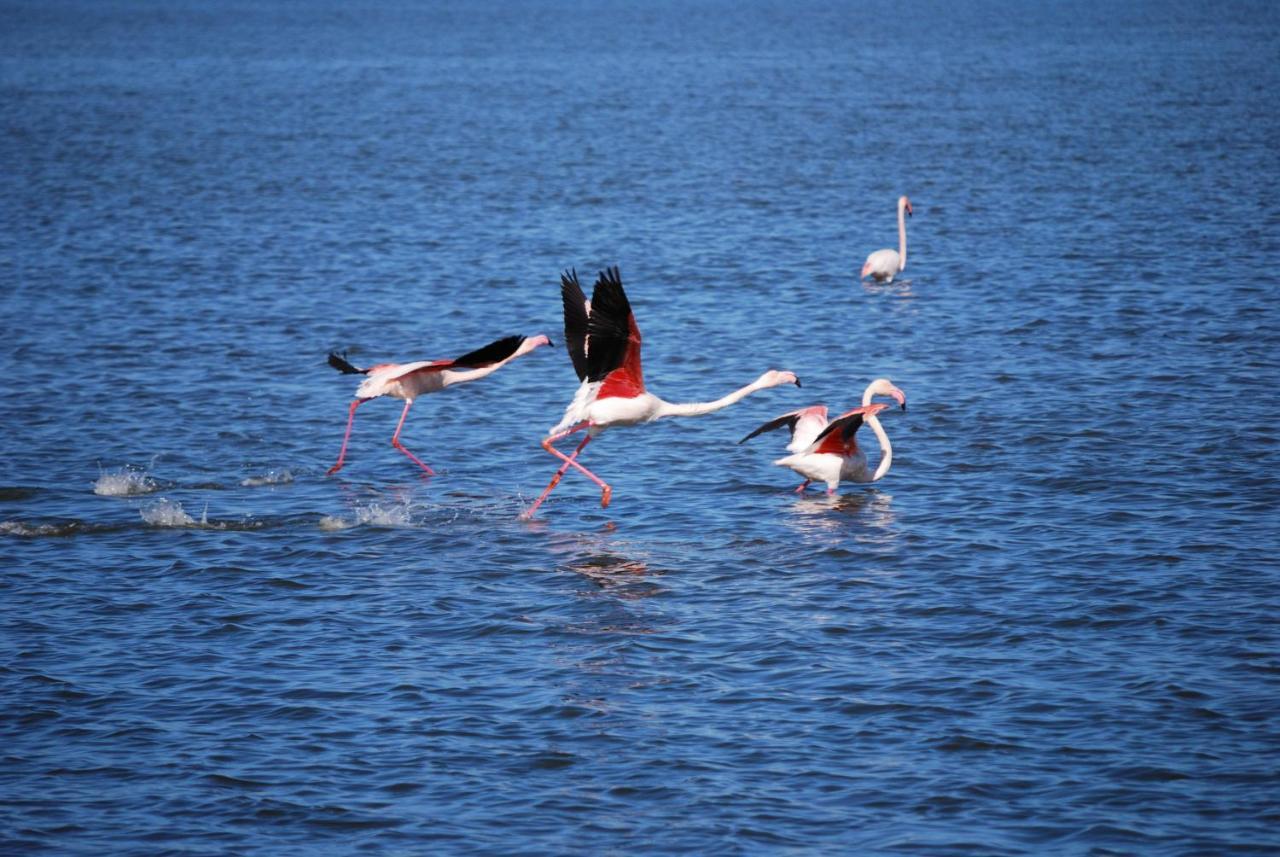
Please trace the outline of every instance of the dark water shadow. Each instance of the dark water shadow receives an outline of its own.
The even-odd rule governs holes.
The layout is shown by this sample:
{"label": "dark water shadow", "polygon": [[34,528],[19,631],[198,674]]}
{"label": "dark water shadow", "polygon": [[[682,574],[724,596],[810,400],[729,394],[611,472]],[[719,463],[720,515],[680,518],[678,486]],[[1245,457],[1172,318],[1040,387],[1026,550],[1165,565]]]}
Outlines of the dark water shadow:
{"label": "dark water shadow", "polygon": [[578,533],[548,533],[548,549],[558,560],[557,565],[559,569],[575,573],[596,586],[599,592],[627,601],[649,598],[666,591],[657,580],[666,573],[652,566],[648,552],[616,537],[614,528],[608,526],[602,534]]}
{"label": "dark water shadow", "polygon": [[909,300],[917,297],[914,287],[913,280],[896,278],[892,282],[886,283],[877,282],[873,278],[860,281],[865,295],[877,295]]}

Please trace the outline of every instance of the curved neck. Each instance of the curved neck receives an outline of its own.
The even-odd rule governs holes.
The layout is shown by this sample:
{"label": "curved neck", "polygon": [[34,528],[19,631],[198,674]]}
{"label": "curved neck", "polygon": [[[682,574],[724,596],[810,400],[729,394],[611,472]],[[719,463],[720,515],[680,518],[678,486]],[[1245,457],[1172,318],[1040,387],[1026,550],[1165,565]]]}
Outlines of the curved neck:
{"label": "curved neck", "polygon": [[899,271],[905,270],[907,259],[907,243],[905,221],[905,202],[900,200],[898,206],[899,253]]}
{"label": "curved neck", "polygon": [[654,419],[670,416],[695,416],[714,412],[734,404],[752,393],[765,387],[758,381],[747,385],[723,397],[712,402],[702,403],[671,403],[660,400]]}
{"label": "curved neck", "polygon": [[864,418],[865,424],[869,425],[879,441],[881,448],[881,459],[870,481],[878,481],[886,475],[890,468],[892,461],[892,449],[890,441],[879,420],[875,415],[870,415]]}

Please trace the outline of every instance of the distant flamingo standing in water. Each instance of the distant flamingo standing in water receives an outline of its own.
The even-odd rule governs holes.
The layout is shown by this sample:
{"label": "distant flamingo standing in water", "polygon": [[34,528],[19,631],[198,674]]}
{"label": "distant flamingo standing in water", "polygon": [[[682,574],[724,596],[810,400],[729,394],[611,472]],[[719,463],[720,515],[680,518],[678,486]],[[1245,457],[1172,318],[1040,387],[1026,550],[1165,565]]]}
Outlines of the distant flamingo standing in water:
{"label": "distant flamingo standing in water", "polygon": [[431,476],[435,472],[399,442],[399,436],[410,408],[418,395],[440,392],[445,388],[489,375],[510,361],[539,347],[552,344],[544,334],[529,338],[517,335],[503,338],[453,360],[421,361],[403,364],[381,364],[362,369],[354,366],[336,353],[330,353],[328,363],[345,374],[361,374],[367,376],[359,386],[349,409],[349,416],[338,460],[327,472],[329,476],[339,471],[343,466],[356,409],[365,402],[384,396],[403,399],[406,403],[390,443]]}
{"label": "distant flamingo standing in water", "polygon": [[907,243],[905,221],[905,215],[912,215],[913,209],[906,195],[899,197],[897,209],[899,240],[899,250],[887,249],[878,250],[869,254],[862,268],[860,279],[870,276],[879,282],[891,282],[897,274],[905,269],[907,260]]}
{"label": "distant flamingo standing in water", "polygon": [[[574,270],[561,275],[567,349],[581,384],[560,423],[550,430],[548,437],[541,442],[544,449],[564,462],[543,492],[522,517],[529,519],[572,465],[602,489],[601,507],[609,506],[612,488],[576,460],[589,441],[607,428],[645,423],[671,416],[695,416],[720,410],[759,390],[790,383],[801,386],[793,372],[773,370],[763,373],[757,380],[713,402],[681,404],[667,402],[646,391],[641,370],[641,336],[622,284],[617,266],[601,272],[595,285],[591,302],[586,300]],[[553,446],[554,442],[581,431],[586,433],[572,454],[566,455]]]}
{"label": "distant flamingo standing in water", "polygon": [[[833,494],[841,481],[865,483],[877,481],[886,475],[892,463],[892,446],[876,415],[889,406],[881,403],[871,403],[874,396],[891,396],[905,411],[906,395],[887,379],[876,379],[864,391],[861,407],[849,411],[828,423],[826,406],[819,405],[788,413],[762,425],[742,439],[742,443],[760,434],[786,426],[791,430],[792,438],[786,449],[794,454],[778,460],[773,464],[789,467],[806,479],[795,492],[802,493],[812,481],[826,482],[829,495]],[[870,471],[865,454],[856,445],[856,432],[864,422],[870,426],[880,442],[881,459],[874,473]]]}

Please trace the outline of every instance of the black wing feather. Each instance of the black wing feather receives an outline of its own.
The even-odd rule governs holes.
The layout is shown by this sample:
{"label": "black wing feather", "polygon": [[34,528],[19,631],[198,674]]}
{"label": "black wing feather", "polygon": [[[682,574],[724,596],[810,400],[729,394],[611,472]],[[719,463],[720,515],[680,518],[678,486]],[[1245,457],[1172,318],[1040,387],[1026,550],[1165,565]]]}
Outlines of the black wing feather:
{"label": "black wing feather", "polygon": [[564,326],[566,346],[578,378],[583,381],[587,376],[587,362],[586,341],[588,333],[588,316],[585,296],[581,288],[575,268],[561,274],[562,290],[562,298],[564,309]]}
{"label": "black wing feather", "polygon": [[500,339],[455,359],[452,365],[473,368],[477,368],[503,361],[513,355],[525,338],[521,334]]}
{"label": "black wing feather", "polygon": [[765,423],[753,431],[737,443],[743,443],[752,438],[763,433],[773,431],[786,425],[793,437],[796,426],[800,417],[800,412],[792,412]]}
{"label": "black wing feather", "polygon": [[358,368],[351,364],[345,359],[345,355],[340,355],[335,352],[331,352],[328,356],[328,364],[344,374],[367,374],[367,370]]}
{"label": "black wing feather", "polygon": [[841,439],[846,442],[852,439],[862,425],[864,416],[861,412],[841,417],[831,422],[818,434],[812,443],[816,444],[829,434],[838,429],[841,431]]}
{"label": "black wing feather", "polygon": [[630,336],[631,307],[623,289],[618,267],[614,266],[601,272],[594,287],[587,329],[588,340],[587,355],[587,379],[593,382],[603,380],[608,374],[621,365],[626,357]]}

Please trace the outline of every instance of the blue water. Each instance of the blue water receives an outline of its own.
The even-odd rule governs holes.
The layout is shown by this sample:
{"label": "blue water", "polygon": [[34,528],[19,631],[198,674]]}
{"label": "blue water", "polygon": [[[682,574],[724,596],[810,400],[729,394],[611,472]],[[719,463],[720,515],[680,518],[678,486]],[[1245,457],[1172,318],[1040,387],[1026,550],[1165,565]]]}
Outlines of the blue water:
{"label": "blue water", "polygon": [[[112,3],[56,1],[0,3],[0,430],[0,851],[90,854],[600,853],[1262,854],[1280,851],[1280,704],[1278,507],[1280,6],[1261,3],[644,3]],[[606,511],[588,481],[571,473],[532,523],[517,520],[556,468],[537,442],[570,400],[577,382],[563,348],[537,350],[485,380],[418,401],[403,440],[441,474],[427,480],[388,444],[400,403],[383,399],[359,410],[346,469],[329,479],[354,382],[324,366],[331,348],[359,363],[452,357],[511,333],[560,335],[559,270],[620,265],[643,334],[648,384],[668,400],[711,400],[774,367],[797,371],[805,386],[769,389],[715,415],[605,433],[582,459],[615,487]],[[798,497],[777,434],[734,443],[763,420],[814,402],[845,409],[880,375],[906,390],[911,409],[883,415],[896,455],[885,481]],[[913,200],[908,270],[889,286],[856,281],[865,254],[895,244],[894,201]]]}

